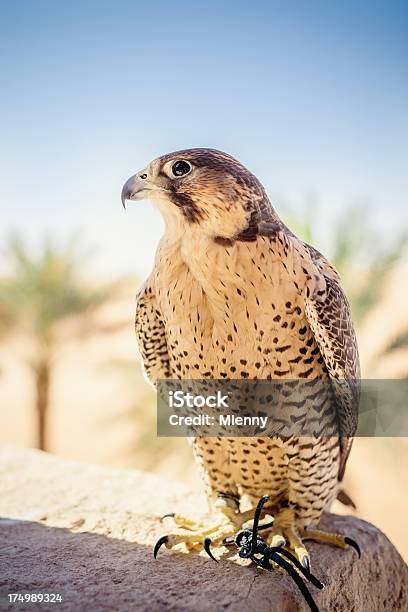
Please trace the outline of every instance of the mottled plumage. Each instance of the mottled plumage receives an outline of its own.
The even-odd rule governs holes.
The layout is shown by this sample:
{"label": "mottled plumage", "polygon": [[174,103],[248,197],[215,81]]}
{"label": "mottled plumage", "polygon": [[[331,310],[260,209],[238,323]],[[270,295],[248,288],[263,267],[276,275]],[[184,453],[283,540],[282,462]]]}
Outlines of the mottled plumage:
{"label": "mottled plumage", "polygon": [[[222,493],[248,499],[254,504],[263,495],[269,495],[272,508],[293,506],[298,526],[305,527],[318,523],[322,512],[335,498],[351,445],[350,436],[357,418],[359,364],[357,346],[348,303],[335,270],[320,253],[296,237],[280,220],[259,181],[235,159],[223,153],[206,149],[192,149],[160,157],[127,182],[122,195],[123,199],[149,198],[158,206],[166,222],[166,231],[160,242],[153,271],[137,296],[136,332],[147,376],[154,383],[158,378],[267,379],[292,380],[328,381],[324,403],[333,409],[322,412],[322,396],[308,401],[307,407],[323,435],[283,440],[263,438],[195,438],[193,447],[211,499]],[[179,177],[172,175],[176,160],[183,160],[191,170]]]}

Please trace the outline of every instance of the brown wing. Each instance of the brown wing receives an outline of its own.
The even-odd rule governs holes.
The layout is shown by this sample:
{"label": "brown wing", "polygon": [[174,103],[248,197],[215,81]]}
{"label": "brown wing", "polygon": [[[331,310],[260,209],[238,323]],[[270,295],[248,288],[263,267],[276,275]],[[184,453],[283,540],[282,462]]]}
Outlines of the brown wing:
{"label": "brown wing", "polygon": [[144,369],[147,377],[152,384],[156,384],[157,379],[171,378],[171,373],[165,329],[156,301],[152,286],[148,280],[142,287],[137,295],[135,325],[136,334],[139,350],[143,359]]}
{"label": "brown wing", "polygon": [[355,433],[358,420],[358,411],[360,388],[360,368],[357,342],[348,301],[341,287],[339,277],[336,271],[322,255],[310,246],[306,245],[309,252],[311,259],[324,278],[326,286],[326,290],[322,296],[311,295],[305,299],[305,311],[310,326],[318,345],[331,379],[334,391],[340,430],[340,446],[341,452],[339,474],[339,481],[343,476],[346,463],[352,444],[352,437]]}

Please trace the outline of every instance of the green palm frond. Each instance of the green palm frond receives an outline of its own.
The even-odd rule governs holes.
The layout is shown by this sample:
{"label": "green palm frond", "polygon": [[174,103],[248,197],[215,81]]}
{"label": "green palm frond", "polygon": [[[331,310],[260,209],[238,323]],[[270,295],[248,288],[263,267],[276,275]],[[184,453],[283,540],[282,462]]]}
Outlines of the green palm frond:
{"label": "green palm frond", "polygon": [[39,253],[34,256],[21,236],[12,235],[7,243],[3,255],[9,273],[0,281],[0,330],[4,333],[18,325],[21,330],[43,340],[48,340],[55,324],[69,316],[85,314],[89,310],[102,304],[112,296],[112,287],[96,288],[89,287],[80,277],[81,264],[79,252],[72,241],[65,247],[56,247],[51,240],[45,239]]}

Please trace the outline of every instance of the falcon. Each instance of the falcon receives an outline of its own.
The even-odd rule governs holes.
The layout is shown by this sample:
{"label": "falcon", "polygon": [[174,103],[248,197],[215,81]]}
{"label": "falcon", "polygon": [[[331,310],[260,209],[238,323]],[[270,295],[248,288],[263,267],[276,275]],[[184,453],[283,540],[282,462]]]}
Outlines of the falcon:
{"label": "falcon", "polygon": [[[195,437],[192,441],[196,461],[200,468],[212,514],[208,523],[173,514],[176,529],[159,539],[154,556],[161,545],[171,548],[183,543],[189,550],[210,545],[221,546],[250,519],[260,497],[273,521],[269,528],[268,543],[273,547],[284,547],[305,569],[310,570],[310,557],[303,540],[309,539],[345,548],[359,545],[344,535],[324,532],[318,528],[321,515],[341,492],[340,485],[348,458],[357,419],[359,367],[358,349],[349,306],[335,269],[317,250],[296,237],[280,219],[259,180],[238,161],[229,155],[213,149],[195,148],[163,155],[127,180],[122,191],[122,203],[149,198],[159,210],[165,222],[165,231],[157,250],[153,271],[137,295],[136,334],[147,377],[154,384],[163,379],[301,381],[311,390],[304,402],[293,402],[294,419],[307,415],[316,424],[315,429],[304,436],[236,437]],[[317,382],[325,388],[322,407],[322,394],[312,392]]]}

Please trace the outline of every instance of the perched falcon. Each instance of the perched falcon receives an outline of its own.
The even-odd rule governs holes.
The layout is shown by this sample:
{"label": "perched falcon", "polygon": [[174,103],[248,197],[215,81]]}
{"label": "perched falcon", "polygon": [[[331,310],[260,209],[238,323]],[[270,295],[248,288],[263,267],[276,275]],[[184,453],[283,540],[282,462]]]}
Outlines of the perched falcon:
{"label": "perched falcon", "polygon": [[[184,542],[190,550],[210,541],[218,545],[241,528],[251,515],[243,509],[242,500],[250,501],[252,509],[263,495],[269,498],[268,512],[274,519],[268,538],[271,546],[287,546],[307,570],[311,564],[302,537],[345,547],[353,541],[342,535],[325,533],[317,528],[322,513],[336,497],[350,450],[358,403],[359,356],[349,306],[336,271],[319,252],[296,237],[281,221],[257,178],[233,157],[217,150],[199,148],[180,151],[159,157],[129,179],[123,188],[121,201],[151,199],[165,220],[165,231],[158,248],[154,268],[138,294],[136,316],[136,333],[147,376],[153,384],[159,379],[270,379],[310,381],[311,389],[316,381],[326,382],[325,406],[330,405],[332,435],[317,435],[284,439],[247,437],[196,437],[193,441],[195,457],[200,465],[208,496],[215,514],[214,523],[204,525],[180,516],[174,516],[177,528],[159,541],[169,548]],[[317,424],[321,418],[321,399],[311,394],[307,402],[295,408],[314,414]]]}

